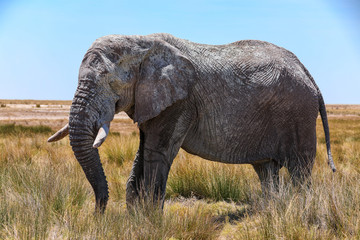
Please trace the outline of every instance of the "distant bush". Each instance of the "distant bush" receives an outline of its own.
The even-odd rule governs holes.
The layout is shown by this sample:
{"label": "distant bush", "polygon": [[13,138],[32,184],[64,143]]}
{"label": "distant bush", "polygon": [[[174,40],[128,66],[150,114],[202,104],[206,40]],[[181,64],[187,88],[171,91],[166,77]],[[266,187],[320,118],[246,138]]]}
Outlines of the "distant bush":
{"label": "distant bush", "polygon": [[41,125],[39,126],[26,126],[11,124],[7,124],[3,125],[0,125],[0,135],[19,134],[23,133],[28,134],[34,133],[35,134],[45,134],[52,133],[52,129],[50,127]]}
{"label": "distant bush", "polygon": [[36,104],[36,108],[40,108],[42,106],[40,104]]}
{"label": "distant bush", "polygon": [[2,109],[3,108],[6,107],[6,104],[1,104]]}

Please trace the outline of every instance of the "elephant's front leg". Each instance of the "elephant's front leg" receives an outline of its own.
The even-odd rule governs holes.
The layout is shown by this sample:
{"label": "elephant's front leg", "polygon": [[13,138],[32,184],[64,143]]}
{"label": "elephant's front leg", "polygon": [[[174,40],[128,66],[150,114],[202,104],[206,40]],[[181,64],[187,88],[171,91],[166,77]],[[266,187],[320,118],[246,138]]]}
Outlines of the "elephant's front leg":
{"label": "elephant's front leg", "polygon": [[133,206],[138,199],[139,201],[139,196],[141,192],[141,189],[144,183],[144,134],[140,129],[140,143],[138,151],[135,157],[132,169],[126,185],[126,202],[128,207]]}
{"label": "elephant's front leg", "polygon": [[173,106],[166,109],[162,115],[140,126],[144,133],[144,186],[146,202],[151,204],[155,207],[158,206],[163,207],[167,180],[171,165],[181,146],[192,123],[189,117],[194,115],[189,113],[189,109],[185,109],[180,106],[173,105]]}
{"label": "elephant's front leg", "polygon": [[144,155],[144,187],[146,191],[145,194],[146,202],[151,205],[163,207],[165,195],[167,179],[173,159],[172,157],[165,153],[161,151],[157,151],[156,149],[149,148],[145,148]]}

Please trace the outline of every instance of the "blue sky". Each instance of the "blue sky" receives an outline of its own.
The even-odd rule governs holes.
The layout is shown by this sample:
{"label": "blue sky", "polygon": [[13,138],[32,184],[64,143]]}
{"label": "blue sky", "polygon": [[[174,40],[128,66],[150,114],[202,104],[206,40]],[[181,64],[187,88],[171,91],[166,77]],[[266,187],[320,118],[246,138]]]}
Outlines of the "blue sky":
{"label": "blue sky", "polygon": [[48,99],[71,100],[76,89],[78,70],[84,54],[94,40],[101,36],[115,34],[143,35],[158,32],[166,32],[196,42],[212,44],[223,44],[244,39],[256,39],[268,41],[286,48],[296,54],[313,76],[322,91],[326,103],[347,103],[360,104],[360,1],[353,0],[216,0],[146,1],[142,0],[118,1],[29,0],[25,1],[15,0],[9,1],[0,0],[0,99]]}

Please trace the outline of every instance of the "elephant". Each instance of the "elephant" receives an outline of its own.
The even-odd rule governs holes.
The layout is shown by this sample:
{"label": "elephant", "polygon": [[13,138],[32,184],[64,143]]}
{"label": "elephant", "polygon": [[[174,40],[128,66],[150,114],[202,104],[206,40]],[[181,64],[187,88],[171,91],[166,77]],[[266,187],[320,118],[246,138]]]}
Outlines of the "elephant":
{"label": "elephant", "polygon": [[109,197],[108,186],[97,148],[103,143],[109,132],[110,123],[116,113],[123,111],[137,124],[139,131],[140,143],[126,187],[126,202],[130,206],[140,199],[151,198],[155,205],[163,206],[167,179],[172,163],[181,147],[187,152],[208,160],[231,164],[252,164],[259,178],[264,192],[270,184],[278,185],[280,168],[286,167],[294,183],[303,183],[310,178],[316,153],[316,122],[319,111],[321,117],[325,134],[328,162],[332,170],[336,171],[331,152],[329,129],[325,105],[321,92],[309,72],[293,53],[283,48],[264,41],[254,40],[244,40],[224,45],[213,45],[201,44],[178,38],[167,33],[144,35],[110,35],[98,38],[86,52],[79,69],[78,84],[71,106],[68,124],[48,139],[51,143],[68,135],[72,149],[94,191],[96,200],[95,211],[104,212]]}

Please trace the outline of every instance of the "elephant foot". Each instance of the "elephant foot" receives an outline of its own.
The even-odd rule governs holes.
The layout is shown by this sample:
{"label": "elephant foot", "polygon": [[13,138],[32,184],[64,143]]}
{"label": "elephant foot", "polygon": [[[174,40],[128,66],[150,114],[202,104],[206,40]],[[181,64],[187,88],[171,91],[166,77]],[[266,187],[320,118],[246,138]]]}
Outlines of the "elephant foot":
{"label": "elephant foot", "polygon": [[139,204],[141,198],[139,193],[141,192],[139,185],[134,179],[129,179],[126,186],[126,203],[128,210],[130,210],[134,208],[135,206]]}

